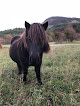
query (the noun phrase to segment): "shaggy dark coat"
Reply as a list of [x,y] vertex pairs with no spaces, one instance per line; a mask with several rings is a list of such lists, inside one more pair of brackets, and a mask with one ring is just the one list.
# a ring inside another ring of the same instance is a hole
[[10,56],[13,61],[16,62],[19,69],[19,73],[20,75],[23,71],[24,76],[23,77],[23,81],[26,81],[26,77],[28,72],[28,67],[30,66],[34,66],[35,68],[35,70],[38,82],[40,83],[38,84],[42,84],[40,74],[40,69],[42,62],[42,57],[44,52],[47,53],[50,49],[48,42],[48,40],[45,32],[48,26],[48,22],[44,23],[45,24],[35,23],[31,24],[31,25],[25,21],[25,28],[26,28],[24,32],[21,36],[17,36],[13,37],[11,41],[10,52]]

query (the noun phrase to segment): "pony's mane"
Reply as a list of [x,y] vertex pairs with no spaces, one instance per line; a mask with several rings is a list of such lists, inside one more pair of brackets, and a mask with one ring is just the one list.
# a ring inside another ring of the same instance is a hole
[[25,30],[17,41],[18,41],[17,46],[20,48],[22,48],[23,45],[25,49],[26,48],[27,48],[26,35],[26,30]]
[[29,30],[25,29],[25,30],[21,36],[18,41],[18,45],[20,46],[24,45],[24,48],[27,48],[27,44],[26,39],[29,39],[35,44],[39,43],[43,46],[48,43],[48,40],[46,35],[45,30],[41,24],[37,23],[33,23],[32,25],[31,23]]
[[28,32],[28,36],[33,43],[41,43],[43,45],[47,42],[48,42],[45,31],[42,25],[38,23],[33,23],[35,24],[32,24]]

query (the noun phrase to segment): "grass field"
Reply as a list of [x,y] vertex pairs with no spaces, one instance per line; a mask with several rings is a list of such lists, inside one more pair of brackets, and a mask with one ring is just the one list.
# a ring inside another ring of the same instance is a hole
[[[70,42],[65,43],[67,42],[60,43],[63,44],[80,44],[80,41],[75,41],[68,43]],[[51,42],[48,44],[52,44],[50,45],[55,44],[56,44],[56,42]],[[60,44],[59,42],[58,44]]]
[[0,49],[0,106],[80,106],[80,46],[73,46],[51,47],[51,54],[45,55],[47,54],[44,54],[43,59],[43,63],[41,69],[41,74],[43,85],[44,86],[40,86],[38,85],[34,69],[35,68],[31,67],[30,66],[27,78],[27,83],[25,86],[22,80],[22,75],[19,76],[18,74],[18,70],[16,64],[10,59],[9,54],[9,46],[4,46],[4,48],[2,49]]

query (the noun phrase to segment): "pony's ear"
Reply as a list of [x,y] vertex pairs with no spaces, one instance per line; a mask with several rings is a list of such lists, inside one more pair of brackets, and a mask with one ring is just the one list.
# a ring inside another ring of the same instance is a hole
[[29,29],[30,28],[30,24],[29,23],[25,21],[25,25],[26,29]]
[[48,20],[47,22],[43,24],[44,29],[46,30],[48,26]]

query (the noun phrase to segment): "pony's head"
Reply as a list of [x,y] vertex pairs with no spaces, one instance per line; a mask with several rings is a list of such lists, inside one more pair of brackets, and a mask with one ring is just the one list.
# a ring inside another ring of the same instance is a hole
[[42,56],[43,52],[47,53],[50,49],[48,42],[48,40],[46,34],[46,30],[48,26],[48,22],[42,24],[38,23],[29,24],[29,23],[25,21],[25,29],[26,27],[25,31],[21,37],[22,41],[24,45],[24,48],[28,48],[27,49],[29,53],[29,59],[31,63],[36,63],[34,62],[39,63],[39,60],[41,62],[40,58],[41,60],[42,58]]
[[[42,47],[43,48],[43,52],[48,52],[49,51],[49,48],[48,47],[46,48],[46,44],[48,44],[48,40],[46,35],[46,30],[48,26],[48,22],[44,23],[44,24],[40,24],[40,23],[34,23],[30,25],[28,22],[25,21],[25,28],[26,28],[26,38],[28,38],[29,41],[31,41],[32,44],[36,44],[36,45],[39,45],[40,44]],[[46,50],[45,50],[46,49]]]

